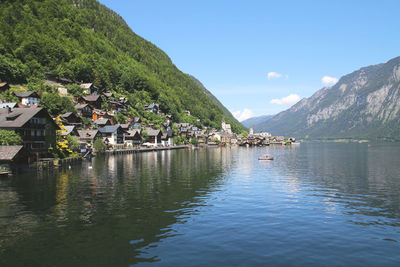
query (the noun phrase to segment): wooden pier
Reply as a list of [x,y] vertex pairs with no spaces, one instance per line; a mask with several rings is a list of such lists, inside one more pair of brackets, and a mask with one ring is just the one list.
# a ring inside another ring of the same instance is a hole
[[180,145],[180,146],[160,147],[140,148],[119,149],[107,150],[105,152],[105,154],[109,155],[122,154],[128,154],[145,152],[160,151],[164,150],[168,150],[185,149],[190,147],[187,145]]

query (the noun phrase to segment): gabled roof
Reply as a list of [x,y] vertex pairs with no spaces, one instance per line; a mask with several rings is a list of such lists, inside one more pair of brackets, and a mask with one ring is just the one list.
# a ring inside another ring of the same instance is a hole
[[92,108],[87,104],[77,104],[73,107],[75,107],[75,109],[79,110],[84,108],[88,106],[91,110]]
[[146,105],[145,106],[146,109],[151,109],[157,107],[155,108],[159,108],[159,104],[153,103]]
[[85,89],[89,89],[93,84],[94,83],[83,83],[79,85],[81,86],[80,87]]
[[140,130],[130,130],[128,131],[127,131],[125,136],[128,137],[132,137],[136,135],[139,135],[140,137]]
[[14,92],[15,95],[20,98],[31,97],[33,97],[40,98],[38,94],[35,92],[31,91],[28,91],[24,92]]
[[[21,127],[26,123],[33,117],[43,110],[43,108],[18,108],[12,109],[10,113],[7,108],[3,108],[5,109],[0,109],[0,128],[17,128]],[[48,117],[53,121],[50,116]]]
[[129,129],[130,125],[131,124],[128,123],[124,124],[120,124],[123,129]]
[[100,125],[104,125],[108,123],[109,122],[111,121],[107,118],[100,118],[95,121],[94,122],[95,124]]
[[101,128],[98,128],[98,130],[102,133],[111,133],[115,132],[120,128],[122,127],[118,124],[114,125],[108,125]]
[[72,115],[73,115],[73,112],[67,112],[61,115],[62,118],[67,118]]
[[102,94],[108,98],[109,98],[113,96],[113,93],[111,92],[103,92]]
[[0,83],[0,87],[3,87],[7,85],[9,83],[5,82],[1,82],[3,83]]
[[22,145],[18,145],[16,146],[0,146],[0,161],[10,161],[14,159],[14,158],[19,152],[23,147]]
[[83,96],[82,98],[86,101],[90,102],[94,102],[98,100],[100,96],[101,95],[89,95],[87,96]]
[[69,134],[71,134],[71,133],[75,128],[75,126],[64,126],[66,129],[67,130],[63,132],[62,135],[66,135],[65,136]]
[[79,139],[84,140],[90,140],[94,139],[97,134],[100,131],[96,129],[94,130],[79,130],[77,131],[79,136]]
[[148,136],[157,136],[162,133],[161,132],[160,130],[156,130],[151,128],[146,128],[146,133],[147,131]]

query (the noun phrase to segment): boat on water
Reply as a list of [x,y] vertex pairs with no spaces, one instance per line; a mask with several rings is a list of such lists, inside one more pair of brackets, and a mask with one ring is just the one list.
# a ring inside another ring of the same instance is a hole
[[268,155],[266,155],[259,157],[258,160],[273,160],[274,158]]

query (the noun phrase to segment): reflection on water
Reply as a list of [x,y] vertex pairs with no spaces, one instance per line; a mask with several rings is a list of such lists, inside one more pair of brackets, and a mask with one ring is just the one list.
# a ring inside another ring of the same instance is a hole
[[[291,264],[300,265],[331,262],[337,264],[399,264],[400,218],[400,168],[399,145],[386,145],[310,143],[294,147],[242,148],[221,148],[154,152],[104,157],[98,157],[80,166],[40,173],[29,173],[0,181],[0,266],[57,266],[66,265],[103,266],[126,266],[149,262],[171,265],[228,265]],[[259,156],[268,153],[274,157],[275,161],[257,161]]]

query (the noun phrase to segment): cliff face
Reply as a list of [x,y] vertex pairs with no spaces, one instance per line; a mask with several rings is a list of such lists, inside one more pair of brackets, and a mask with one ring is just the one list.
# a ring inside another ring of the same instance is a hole
[[309,98],[305,98],[289,109],[278,114],[266,122],[256,126],[257,129],[281,135],[292,135],[300,137],[320,138],[384,138],[400,140],[400,56],[385,63],[366,67],[344,76],[333,86],[322,88]]

